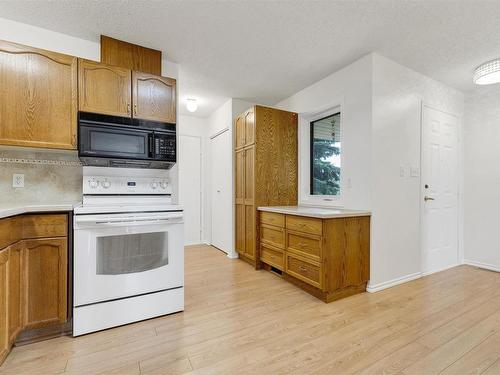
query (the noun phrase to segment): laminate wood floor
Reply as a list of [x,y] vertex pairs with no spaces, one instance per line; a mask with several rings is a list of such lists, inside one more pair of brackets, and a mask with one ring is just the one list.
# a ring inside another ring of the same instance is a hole
[[76,338],[64,337],[15,348],[0,369],[0,374],[284,374],[489,374],[500,374],[500,274],[467,266],[454,268],[374,294],[365,293],[328,304],[322,302],[266,271],[256,271],[240,260],[231,260],[216,249],[206,246],[186,248],[186,301],[185,312],[162,317]]

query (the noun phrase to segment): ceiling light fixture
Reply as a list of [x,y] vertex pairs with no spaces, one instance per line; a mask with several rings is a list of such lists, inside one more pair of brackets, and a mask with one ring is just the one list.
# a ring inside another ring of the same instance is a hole
[[485,85],[492,84],[500,82],[500,59],[494,59],[483,64],[476,68],[474,73],[473,80],[474,83],[480,85]]
[[193,98],[188,98],[186,103],[186,107],[189,112],[195,112],[198,108],[197,100]]

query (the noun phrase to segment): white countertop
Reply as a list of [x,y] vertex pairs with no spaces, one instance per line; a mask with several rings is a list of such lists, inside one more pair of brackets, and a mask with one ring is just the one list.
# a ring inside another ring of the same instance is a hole
[[55,212],[72,211],[74,206],[79,205],[79,201],[78,203],[68,203],[46,204],[32,204],[28,203],[24,204],[14,204],[10,205],[4,204],[0,205],[0,218],[3,218],[17,215],[26,213],[41,212]]
[[362,216],[372,216],[370,211],[357,210],[334,208],[326,208],[303,206],[265,206],[263,207],[258,207],[258,211],[262,211],[278,213],[301,216],[312,217],[324,219],[333,218],[351,217]]

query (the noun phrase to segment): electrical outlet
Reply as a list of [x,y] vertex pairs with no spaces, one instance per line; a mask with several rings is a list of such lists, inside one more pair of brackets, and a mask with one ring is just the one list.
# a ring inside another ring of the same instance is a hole
[[24,188],[24,174],[13,174],[12,186],[16,188]]

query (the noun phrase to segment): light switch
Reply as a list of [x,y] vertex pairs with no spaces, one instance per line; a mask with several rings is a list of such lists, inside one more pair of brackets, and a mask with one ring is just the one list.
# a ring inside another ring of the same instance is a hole
[[399,171],[400,178],[401,177],[405,177],[405,168],[404,166],[400,166]]
[[24,188],[24,174],[13,174],[12,186],[16,188]]
[[420,172],[419,167],[411,167],[410,169],[410,173],[411,177],[418,177],[420,176]]

